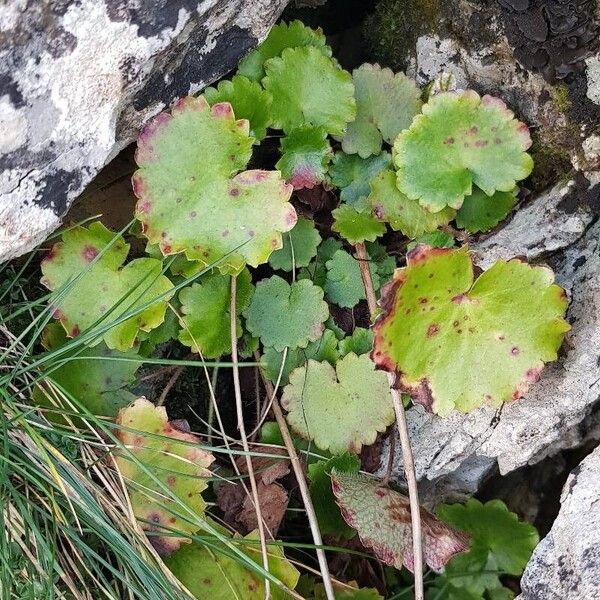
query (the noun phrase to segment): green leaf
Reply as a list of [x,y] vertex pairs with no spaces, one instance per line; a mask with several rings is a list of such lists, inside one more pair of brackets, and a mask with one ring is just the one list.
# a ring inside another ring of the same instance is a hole
[[276,164],[276,168],[280,170],[285,180],[296,189],[307,188],[312,188],[324,181],[328,165],[331,161],[333,153],[327,137],[327,132],[321,127],[316,127],[309,125],[300,125],[290,131],[288,135],[282,138],[281,143],[282,156]]
[[407,245],[407,250],[409,251],[413,249],[418,245],[424,245],[433,247],[448,248],[453,248],[455,245],[455,240],[453,236],[443,231],[436,231],[424,234],[418,237]]
[[499,570],[516,576],[520,576],[529,560],[534,549],[539,541],[539,537],[535,527],[524,521],[520,521],[517,515],[509,511],[505,504],[499,500],[492,500],[483,504],[475,499],[470,499],[464,504],[442,505],[438,507],[437,512],[440,519],[456,528],[469,533],[472,537],[472,546],[473,552],[487,551]]
[[348,451],[358,453],[363,446],[374,443],[378,432],[383,432],[394,420],[389,385],[386,375],[376,369],[367,355],[360,356],[350,353],[337,362],[335,369],[328,363],[309,360],[306,367],[295,369],[290,375],[290,383],[285,387],[281,401],[283,407],[288,411],[287,420],[293,430],[306,439],[313,440],[319,448],[336,453]]
[[375,323],[374,360],[380,366],[392,372],[397,371],[399,388],[410,394],[413,400],[440,415],[446,415],[455,409],[465,412],[484,405],[499,406],[505,401],[520,398],[531,385],[538,380],[545,362],[555,360],[565,332],[571,327],[564,319],[567,303],[565,292],[555,283],[553,273],[548,267],[527,265],[519,260],[499,261],[475,280],[472,260],[467,246],[457,250],[417,246],[407,257],[407,267],[396,271],[389,295],[380,302],[385,308],[384,315]]
[[[151,533],[149,540],[161,555],[167,556],[191,540],[185,534],[195,534],[201,527],[190,516],[189,511],[198,517],[204,516],[205,502],[201,495],[208,485],[206,479],[212,475],[208,469],[214,460],[212,454],[199,448],[200,440],[196,436],[177,427],[169,421],[164,407],[156,407],[144,398],[140,398],[131,406],[120,411],[116,421],[118,427],[117,436],[126,450],[118,450],[115,456],[118,469],[125,480],[134,514],[144,530]],[[183,536],[179,537],[170,530],[183,532]]]
[[313,29],[306,26],[298,19],[288,24],[284,22],[274,25],[266,39],[254,50],[247,55],[238,65],[238,73],[256,81],[260,81],[264,75],[264,63],[269,59],[280,55],[285,48],[292,48],[306,46],[312,46],[316,48],[326,57],[330,57],[332,53],[328,45],[321,29]]
[[259,282],[249,307],[245,312],[247,329],[256,337],[260,337],[263,345],[281,351],[286,347],[293,348],[305,348],[309,342],[318,340],[324,332],[324,322],[329,316],[328,306],[323,299],[323,290],[305,279],[289,284],[279,276],[273,276]]
[[285,365],[282,371],[281,368],[283,357],[283,353],[278,351],[273,348],[266,348],[261,360],[264,365],[265,376],[274,383],[277,381],[281,370],[281,375],[280,385],[285,386],[289,381],[289,375],[293,370],[306,364],[308,359],[313,359],[319,361],[326,361],[333,365],[336,363],[339,356],[338,351],[338,341],[333,331],[325,329],[322,336],[319,340],[309,343],[306,348],[293,348],[288,350]]
[[367,329],[360,327],[356,327],[350,336],[348,336],[339,341],[338,345],[340,358],[352,352],[358,355],[366,354],[371,352],[373,345],[373,332],[371,329]]
[[272,254],[269,259],[269,263],[273,269],[290,272],[295,268],[305,267],[309,265],[311,260],[317,253],[317,247],[321,241],[321,237],[315,227],[312,221],[301,216],[292,230],[283,237],[283,247]]
[[[177,338],[179,330],[179,324],[178,315],[171,310],[166,310],[165,318],[162,324],[149,332],[139,332],[138,337],[140,344],[138,351],[141,356],[148,357],[153,353],[158,345],[168,342]],[[170,304],[174,304],[173,299]]]
[[332,185],[341,189],[340,198],[345,203],[352,204],[369,195],[370,191],[369,184],[373,177],[383,170],[389,168],[391,164],[391,157],[389,153],[385,152],[364,160],[357,155],[350,155],[343,152],[336,152],[329,173]]
[[[142,363],[134,360],[138,356],[134,351],[120,352],[108,349],[103,342],[93,347],[76,348],[60,355],[56,361],[50,360],[44,362],[44,370],[49,372],[39,384],[44,389],[46,379],[51,379],[94,415],[98,416],[115,417],[120,409],[129,404],[137,397],[128,390],[135,381],[135,375]],[[63,328],[57,323],[50,323],[44,331],[43,336],[45,346],[49,351],[61,347],[67,340]],[[55,407],[43,390],[34,386],[32,395],[38,405],[46,407]],[[58,412],[47,412],[48,417],[54,422],[67,422]],[[74,410],[69,402],[59,408],[70,412]],[[65,364],[54,366],[66,360]]]
[[413,200],[409,198],[399,190],[396,184],[396,175],[390,170],[384,170],[371,180],[371,192],[367,200],[376,219],[382,222],[387,222],[396,231],[400,231],[409,238],[414,238],[426,233],[435,231],[438,226],[449,223],[454,217],[456,213],[453,209],[447,207],[437,212],[431,212],[422,207],[417,200]]
[[[152,258],[138,258],[123,266],[130,247],[121,237],[112,232],[99,222],[94,222],[87,227],[76,226],[64,232],[61,239],[41,262],[42,277],[41,283],[51,290],[56,291],[68,284],[68,290],[52,301],[54,308],[54,317],[59,319],[69,337],[74,337],[97,324],[101,318],[101,325],[107,325],[134,309],[148,305],[144,310],[106,331],[102,337],[109,348],[125,351],[132,347],[140,329],[147,332],[161,324],[164,319],[167,302],[172,295],[168,293],[173,286],[167,277],[161,274],[162,262]],[[115,243],[107,247],[115,237]]]
[[[324,288],[327,298],[332,302],[342,307],[352,308],[361,300],[366,298],[364,287],[360,273],[359,261],[344,250],[337,250],[331,259],[326,262],[327,272],[327,278]],[[371,262],[369,266],[375,289],[379,289],[379,278],[376,269]]]
[[267,128],[271,125],[271,112],[272,96],[262,88],[260,84],[240,75],[236,75],[230,80],[221,80],[217,87],[209,87],[204,90],[203,94],[210,106],[218,103],[229,102],[237,119],[247,119],[250,127],[250,136],[258,142],[265,137]]
[[466,197],[456,216],[456,222],[458,227],[473,233],[488,231],[494,227],[507,216],[517,203],[518,188],[516,186],[512,191],[506,192],[496,192],[490,197],[478,188],[474,189],[472,194]]
[[368,254],[372,260],[382,284],[386,282],[390,279],[396,268],[396,260],[394,256],[388,254],[385,248],[379,242],[368,242],[365,244]]
[[356,112],[356,104],[353,96],[354,88],[350,74],[335,65],[332,60],[315,47],[307,46],[296,48],[286,48],[279,57],[273,58],[265,63],[266,76],[263,80],[264,88],[271,93],[273,98],[272,114],[275,128],[282,129],[287,133],[304,123],[322,127],[331,135],[342,135],[348,122],[354,119]]
[[[193,352],[201,354],[205,358],[215,358],[231,352],[230,319],[230,300],[231,278],[218,274],[209,274],[196,283],[189,287],[182,289],[179,295],[183,325],[179,333],[179,340],[182,344],[191,348]],[[237,277],[237,316],[248,307],[253,291],[249,270],[245,269]],[[237,332],[239,338],[242,334],[242,326],[238,316],[237,321]]]
[[447,92],[434,95],[423,108],[423,113],[415,118],[410,128],[399,135],[394,145],[394,162],[398,170],[398,188],[409,197],[418,200],[422,206],[436,213],[447,205],[457,209],[462,205],[464,198],[473,193],[473,183],[490,196],[496,191],[510,192],[518,181],[524,179],[531,173],[533,161],[525,151],[530,147],[531,141],[527,126],[515,119],[513,114],[501,100],[487,95],[482,98],[472,89],[460,92]]
[[346,132],[342,139],[342,149],[349,154],[357,154],[363,158],[380,153],[383,140],[391,145],[399,133],[410,126],[413,118],[421,109],[420,91],[412,80],[401,73],[394,74],[389,68],[382,68],[378,65],[364,64],[352,72],[357,108],[356,119],[349,124]]
[[325,461],[319,461],[309,465],[308,472],[310,483],[310,494],[312,499],[320,530],[323,535],[329,535],[339,538],[352,539],[356,534],[354,530],[346,524],[341,515],[340,510],[336,503],[331,487],[330,472],[334,468],[338,471],[349,473],[358,473],[360,466],[360,460],[354,455],[345,453]]
[[[412,573],[413,569],[412,537],[409,498],[388,488],[375,479],[359,474],[346,473],[333,469],[331,473],[332,489],[344,519],[350,526],[356,529],[364,546],[373,550],[374,554],[385,564],[401,569],[404,564]],[[423,561],[433,569],[439,571],[455,554],[465,551],[468,547],[468,536],[444,524],[428,511],[420,507],[423,542]]]
[[[204,545],[196,541],[182,547],[173,555],[165,559],[166,565],[173,573],[198,600],[263,600],[265,596],[264,579],[258,574],[243,565],[221,541],[215,538]],[[282,547],[272,543],[267,547],[269,572],[291,590],[295,587],[299,578],[299,572],[285,557]],[[248,540],[246,544],[239,544],[239,548],[258,565],[263,566],[257,534],[253,531],[244,538],[234,537],[232,541]],[[271,595],[274,600],[284,600],[291,597],[276,585],[271,584]]]
[[238,273],[247,264],[255,267],[267,261],[272,251],[282,247],[281,234],[295,226],[297,217],[293,206],[288,202],[292,188],[283,181],[277,171],[250,170],[239,173],[246,165],[251,155],[252,139],[248,134],[248,121],[235,119],[230,103],[217,103],[211,109],[203,97],[187,97],[177,101],[170,114],[161,113],[150,122],[139,137],[136,158],[139,168],[133,176],[133,187],[137,197],[136,216],[142,223],[145,235],[151,243],[158,243],[164,255],[184,253],[187,259],[209,266],[220,260],[219,269],[228,274]]
[[355,205],[342,204],[333,211],[334,222],[332,226],[332,230],[338,233],[351,244],[355,244],[367,240],[373,242],[378,237],[384,234],[386,230],[385,225],[377,221],[370,212],[359,212],[355,209]]

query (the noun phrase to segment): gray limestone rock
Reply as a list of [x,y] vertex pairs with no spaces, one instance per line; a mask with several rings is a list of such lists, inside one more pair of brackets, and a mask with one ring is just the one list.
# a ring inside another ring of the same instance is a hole
[[57,227],[72,201],[106,163],[135,138],[142,124],[178,97],[196,92],[234,68],[238,60],[264,37],[285,6],[288,0],[141,0],[7,0],[0,9],[0,261],[12,258],[31,249]]

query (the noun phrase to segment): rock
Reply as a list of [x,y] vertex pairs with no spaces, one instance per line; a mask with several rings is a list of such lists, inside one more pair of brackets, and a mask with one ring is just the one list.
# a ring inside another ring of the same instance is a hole
[[73,200],[104,165],[136,137],[141,125],[179,96],[194,93],[231,70],[240,58],[264,37],[288,0],[211,0],[158,0],[151,2],[122,0],[7,0],[0,11],[0,193],[0,261],[12,258],[31,249],[57,227]]
[[540,542],[527,566],[521,582],[522,593],[518,600],[600,600],[600,509],[600,446],[585,459],[571,473],[563,489],[561,499],[561,508],[549,534]]
[[586,61],[587,89],[586,95],[593,103],[600,105],[600,55],[596,55],[588,58]]
[[[600,396],[600,225],[598,221],[591,225],[592,217],[584,202],[576,217],[559,209],[566,198],[557,186],[554,195],[543,195],[529,206],[516,212],[513,220],[482,243],[474,245],[474,249],[488,264],[496,258],[522,255],[534,260],[553,250],[564,249],[553,260],[558,282],[568,290],[571,301],[567,317],[573,328],[568,334],[559,360],[547,366],[540,381],[532,387],[525,397],[497,409],[483,408],[468,414],[453,413],[443,418],[427,413],[419,406],[410,409],[407,414],[418,478],[421,482],[421,492],[427,504],[434,504],[442,498],[457,497],[474,493],[489,473],[498,468],[503,475],[525,465],[534,463],[560,450],[578,445],[587,432],[586,417],[591,414]],[[403,482],[402,462],[396,458],[392,477]],[[383,450],[379,475],[384,475],[388,462],[388,445]],[[578,191],[578,199],[585,199],[590,189]],[[590,192],[596,195],[600,188],[596,185]]]

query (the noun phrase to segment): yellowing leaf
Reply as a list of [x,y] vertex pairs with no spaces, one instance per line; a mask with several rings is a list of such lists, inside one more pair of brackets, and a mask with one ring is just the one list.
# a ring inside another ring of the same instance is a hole
[[293,430],[306,439],[313,440],[319,448],[336,453],[348,451],[358,453],[363,446],[374,443],[378,432],[382,432],[394,421],[389,384],[385,374],[376,370],[368,356],[350,353],[337,362],[335,369],[328,363],[309,360],[305,366],[295,369],[289,376],[290,383],[285,387],[281,401],[283,407],[288,411],[287,420]]
[[[346,523],[357,530],[362,543],[373,551],[376,556],[386,564],[401,569],[403,565],[412,572],[414,567],[412,544],[410,505],[407,497],[384,486],[375,479],[362,475],[334,470],[331,471],[332,489]],[[456,554],[467,550],[469,537],[443,523],[422,507],[420,511],[422,528],[424,560],[433,570],[440,570]]]
[[569,326],[564,319],[567,303],[565,292],[554,281],[554,275],[548,267],[527,265],[519,260],[499,261],[476,279],[468,248],[453,249],[418,246],[407,255],[407,267],[396,270],[393,281],[382,301],[384,313],[376,322],[373,358],[378,365],[391,372],[397,372],[400,389],[410,394],[413,400],[440,415],[445,415],[455,409],[465,412],[486,404],[498,407],[503,402],[521,397],[532,383],[538,380],[545,362],[555,360],[564,335]]

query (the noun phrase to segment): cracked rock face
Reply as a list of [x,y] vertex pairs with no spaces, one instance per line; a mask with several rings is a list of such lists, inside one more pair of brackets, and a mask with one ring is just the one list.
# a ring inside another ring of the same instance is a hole
[[[589,197],[598,195],[600,177],[595,176],[587,189],[573,181],[565,187],[559,186],[516,212],[512,221],[483,241],[472,246],[477,256],[486,257],[482,264],[487,268],[495,259],[523,255],[533,262],[548,260],[556,271],[557,280],[568,292],[571,300],[567,317],[572,326],[557,362],[547,365],[539,382],[521,399],[497,409],[483,408],[465,415],[457,412],[443,418],[427,413],[419,406],[411,408],[407,414],[417,472],[424,501],[432,505],[442,499],[474,493],[488,474],[497,467],[502,475],[539,460],[562,449],[576,446],[587,433],[586,418],[594,411],[600,397],[600,225],[588,203]],[[402,463],[397,459],[393,473],[397,480],[403,480]],[[385,472],[388,458],[387,449],[383,452],[381,474]]]
[[526,569],[521,582],[522,593],[518,600],[592,600],[600,598],[600,448],[598,448],[572,471],[563,489],[561,499],[561,508],[549,534],[538,545]]
[[102,167],[136,136],[142,124],[178,97],[198,91],[232,69],[244,54],[262,40],[288,0],[154,0],[7,0],[0,11],[0,260],[6,260],[30,250],[56,228],[73,200]]

